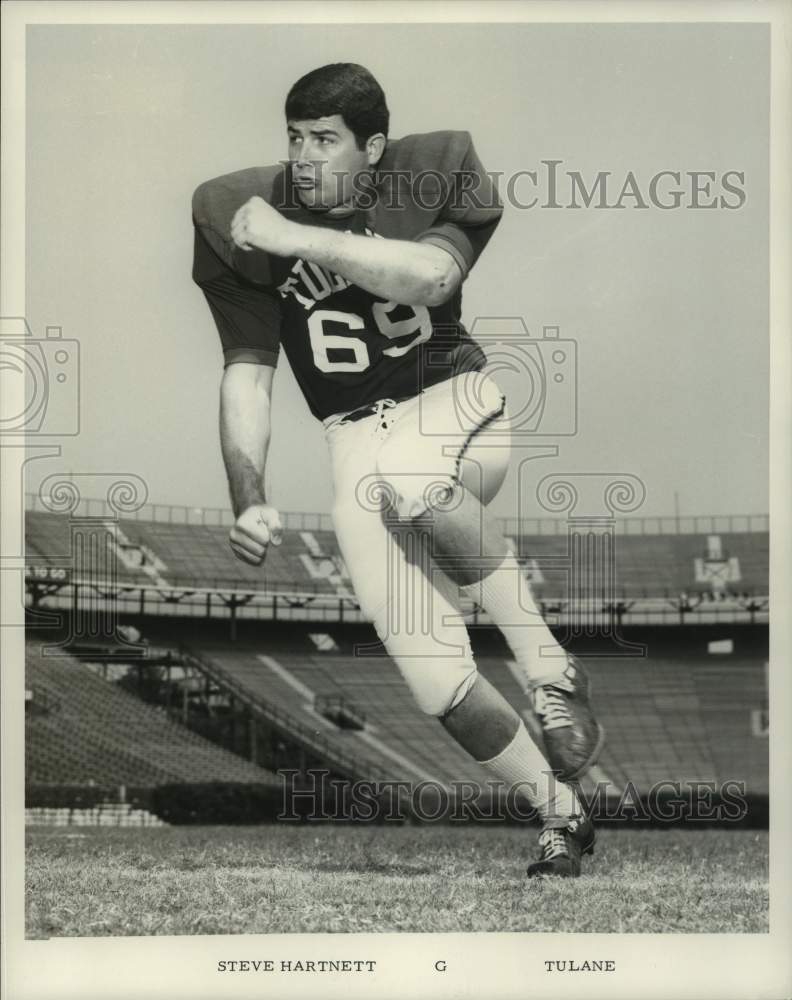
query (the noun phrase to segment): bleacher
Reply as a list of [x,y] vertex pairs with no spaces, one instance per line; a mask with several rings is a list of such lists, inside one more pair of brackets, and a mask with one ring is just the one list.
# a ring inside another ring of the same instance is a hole
[[[765,649],[739,646],[731,655],[708,655],[703,637],[689,643],[679,640],[679,630],[673,639],[653,635],[646,658],[595,657],[585,660],[592,679],[594,709],[609,735],[594,780],[602,780],[618,791],[630,783],[643,794],[659,781],[704,782],[745,781],[749,794],[764,795],[768,789],[768,739],[752,731],[752,717],[765,701]],[[332,743],[375,762],[380,776],[414,781],[420,775],[442,781],[485,780],[488,775],[474,764],[435,720],[420,713],[394,662],[387,656],[358,655],[361,646],[380,648],[370,628],[337,625],[328,627],[321,651],[305,627],[246,622],[237,641],[229,643],[220,623],[190,624],[188,644],[218,664],[254,697],[279,706],[306,725],[317,726]],[[526,698],[508,665],[509,653],[498,638],[488,630],[474,637],[478,669],[504,694],[520,714],[527,712]],[[338,728],[315,712],[314,697],[338,695],[363,713],[367,725],[362,733]],[[154,634],[158,643],[181,642],[179,627],[158,621]]]
[[[111,531],[117,531],[117,578],[122,581],[158,581],[172,586],[235,587],[273,592],[280,590],[333,595],[352,591],[334,533],[328,530],[301,531],[287,528],[281,547],[271,547],[264,567],[252,567],[235,558],[228,544],[228,528],[221,525],[185,524],[121,518]],[[626,598],[646,598],[714,591],[712,581],[723,569],[723,582],[717,586],[729,593],[768,595],[769,539],[767,532],[734,532],[717,535],[721,556],[710,559],[708,534],[615,534],[613,542],[615,555],[614,594]],[[532,534],[513,537],[517,552],[529,570],[537,598],[551,600],[567,597],[571,588],[568,573],[556,564],[569,557],[569,542],[565,534]],[[26,512],[27,562],[33,566],[61,565],[70,552],[70,529],[68,516],[40,511]],[[586,596],[585,581],[576,583],[580,596]],[[542,566],[543,560],[552,560],[557,566]]]
[[[254,702],[276,707],[301,726],[320,735],[330,748],[361,763],[361,775],[378,780],[435,781],[447,786],[456,781],[486,781],[489,776],[466,756],[438,722],[420,712],[390,657],[355,653],[381,651],[370,628],[336,625],[313,641],[307,628],[248,623],[238,641],[229,643],[219,622],[181,625],[160,620],[150,622],[149,637],[163,647],[188,645]],[[755,718],[766,704],[765,669],[762,650],[739,648],[729,655],[707,655],[703,642],[670,644],[653,640],[646,658],[593,657],[586,661],[593,682],[592,704],[609,737],[591,780],[603,782],[618,796],[629,784],[641,795],[660,782],[744,782],[749,795],[768,794],[768,741],[765,732],[756,731]],[[276,782],[276,777],[169,721],[166,716],[67,657],[44,658],[32,643],[28,645],[27,686],[46,710],[27,713],[27,782],[32,783],[156,785],[176,781]],[[487,631],[475,637],[477,666],[531,725],[526,699],[510,667],[508,654],[499,639]],[[340,728],[317,710],[317,698],[339,697],[366,720],[361,730]]]
[[[123,621],[133,622],[147,640],[167,649],[187,646],[197,657],[191,669],[201,670],[240,704],[267,706],[281,718],[262,717],[273,732],[283,732],[283,719],[297,727],[288,752],[302,745],[315,760],[324,747],[339,771],[384,780],[485,781],[489,775],[469,759],[437,721],[420,714],[397,668],[368,626],[341,621],[342,614],[355,618],[352,588],[333,532],[320,522],[287,526],[282,546],[271,548],[263,568],[237,561],[228,548],[228,525],[127,518],[70,520],[68,516],[34,509],[26,517],[27,563],[32,568],[71,566],[77,574],[86,569],[74,557],[73,531],[103,531],[118,582],[141,590],[122,606]],[[678,604],[689,597],[696,601],[767,599],[769,570],[769,536],[765,530],[718,530],[716,521],[693,533],[615,533],[614,598],[667,601],[667,627],[652,634],[648,658],[593,657],[586,661],[593,680],[593,708],[609,734],[602,758],[591,776],[617,792],[630,784],[642,795],[659,781],[704,782],[745,781],[748,794],[768,794],[768,742],[766,734],[766,632],[747,623],[735,628],[764,639],[725,655],[708,654],[696,628],[706,631],[718,616],[679,626]],[[43,657],[33,642],[28,645],[27,782],[38,783],[157,786],[165,783],[214,781],[276,783],[275,776],[169,721],[164,712],[137,699],[69,657]],[[586,577],[572,581],[568,573],[570,538],[555,524],[550,531],[538,525],[534,533],[511,536],[538,601],[550,606],[571,596],[588,597]],[[315,642],[309,626],[276,621],[274,598],[270,618],[242,615],[230,625],[225,618],[235,590],[277,595],[280,609],[304,595],[331,596]],[[508,650],[491,630],[473,631],[478,667],[531,724],[525,696],[510,667]],[[172,601],[169,615],[144,609],[144,588]],[[197,593],[191,608],[168,596],[168,587]],[[649,617],[634,636],[641,643],[654,620]],[[46,611],[48,575],[37,573],[41,587]],[[574,544],[598,546],[594,537],[576,536]],[[69,591],[55,607],[71,612]],[[363,720],[361,725],[342,725],[341,717]],[[334,715],[327,705],[344,708]]]
[[[483,779],[487,776],[474,766],[472,775],[469,759],[437,722],[419,713],[392,660],[380,657],[368,659],[351,656],[314,656],[304,649],[289,648],[288,639],[282,644],[234,643],[200,638],[192,631],[189,648],[219,667],[254,700],[274,706],[322,735],[332,746],[345,755],[365,759],[375,773],[368,775],[379,780],[411,780],[430,779],[444,784],[465,777]],[[362,731],[339,728],[323,716],[314,706],[315,697],[338,695],[365,714],[366,724]]]
[[275,776],[169,720],[163,711],[150,706],[93,673],[91,669],[66,655],[43,656],[38,642],[30,640],[26,643],[26,686],[35,695],[43,691],[44,711],[26,713],[26,783],[113,786],[123,785],[152,786],[174,782],[232,782],[276,784]]
[[33,511],[25,511],[25,531],[26,553],[28,562],[43,560],[45,564],[68,558],[71,552],[71,544],[69,518],[65,515]]

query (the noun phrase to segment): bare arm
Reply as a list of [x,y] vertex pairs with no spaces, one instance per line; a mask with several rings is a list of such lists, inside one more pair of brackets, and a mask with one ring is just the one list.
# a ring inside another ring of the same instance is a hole
[[220,432],[222,453],[228,479],[232,505],[235,516],[239,516],[248,506],[265,503],[264,475],[270,437],[270,401],[274,369],[264,365],[238,363],[227,366],[222,377],[220,400]]
[[220,432],[222,452],[228,479],[233,511],[236,521],[229,534],[231,547],[237,557],[254,565],[261,565],[270,543],[280,544],[282,528],[277,510],[266,501],[264,479],[270,436],[270,402],[274,368],[263,365],[236,363],[226,367],[222,380],[220,399]]
[[462,276],[458,266],[449,253],[431,244],[398,240],[371,238],[317,227],[301,225],[297,228],[296,255],[323,266],[373,294],[401,304],[432,306],[440,305],[457,290]]
[[401,304],[435,306],[447,300],[455,292],[462,280],[462,272],[453,257],[441,248],[426,243],[366,237],[313,226],[307,226],[289,221],[260,197],[252,197],[236,214],[230,228],[234,242],[243,249],[257,248],[281,256],[296,256],[312,261],[343,277],[373,294]]

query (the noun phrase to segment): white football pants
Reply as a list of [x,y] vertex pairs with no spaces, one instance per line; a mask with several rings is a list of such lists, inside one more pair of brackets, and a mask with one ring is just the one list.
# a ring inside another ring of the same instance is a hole
[[450,488],[459,481],[486,505],[495,496],[505,479],[510,453],[508,416],[502,391],[487,373],[468,372],[426,390],[418,396],[394,405],[390,400],[381,401],[375,414],[346,424],[342,414],[327,419],[325,425],[333,473],[334,496],[333,519],[339,545],[364,616],[373,623],[379,637],[398,666],[422,711],[440,717],[462,700],[475,680],[476,671],[467,631],[459,613],[457,586],[433,562],[431,525],[418,531],[410,520],[453,499]]

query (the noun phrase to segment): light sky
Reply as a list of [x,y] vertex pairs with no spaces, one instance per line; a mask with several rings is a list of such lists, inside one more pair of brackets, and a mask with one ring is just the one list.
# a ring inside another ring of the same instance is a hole
[[[484,166],[509,176],[553,159],[592,182],[599,171],[610,171],[614,201],[628,171],[634,171],[645,197],[650,178],[661,170],[716,172],[717,182],[728,171],[744,172],[745,203],[738,209],[522,209],[508,204],[501,225],[465,285],[464,317],[523,316],[533,336],[549,325],[577,342],[579,433],[559,440],[560,456],[536,461],[537,478],[552,472],[624,472],[642,478],[648,495],[640,514],[671,514],[677,492],[683,514],[760,513],[768,507],[768,193],[768,34],[765,25],[692,25],[58,26],[28,28],[27,159],[27,318],[36,336],[53,324],[81,343],[81,433],[62,440],[62,458],[31,463],[31,486],[55,471],[135,473],[145,479],[153,502],[225,508],[227,493],[217,434],[217,399],[223,359],[210,313],[191,277],[190,193],[203,179],[286,156],[283,102],[290,84],[310,68],[332,61],[361,61],[377,76],[389,100],[392,136],[448,128],[470,130]],[[283,357],[275,380],[273,441],[268,476],[271,499],[283,510],[328,510],[332,495],[321,427],[310,415]],[[516,475],[511,474],[493,507],[498,514],[516,515]]]

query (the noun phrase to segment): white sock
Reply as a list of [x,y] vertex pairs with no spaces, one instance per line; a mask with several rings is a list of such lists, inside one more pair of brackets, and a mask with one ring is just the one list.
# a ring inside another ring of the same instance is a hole
[[528,582],[513,553],[509,552],[499,567],[480,582],[460,587],[460,592],[475,601],[490,617],[503,634],[525,678],[525,688],[562,679],[567,662],[566,655],[553,636],[543,619],[536,605]]
[[523,794],[540,814],[543,820],[557,819],[583,813],[582,809],[573,790],[558,779],[552,772],[549,765],[530,736],[522,720],[513,739],[495,758],[478,763],[506,783],[507,789],[519,784]]

